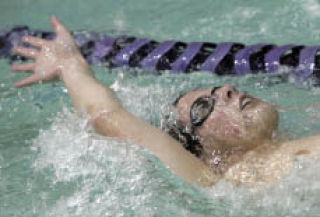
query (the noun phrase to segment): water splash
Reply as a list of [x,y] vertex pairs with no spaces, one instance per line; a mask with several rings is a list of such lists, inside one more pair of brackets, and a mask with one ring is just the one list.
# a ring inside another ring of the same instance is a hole
[[214,215],[229,216],[313,216],[319,212],[319,205],[320,186],[318,182],[320,175],[320,162],[316,161],[303,161],[298,157],[295,162],[295,169],[279,183],[259,191],[241,186],[236,186],[223,180],[215,186],[203,190],[187,184],[182,180],[171,173],[149,152],[132,143],[99,136],[92,132],[85,119],[78,118],[76,114],[65,109],[54,120],[50,129],[41,131],[39,136],[34,142],[32,149],[38,153],[33,165],[38,174],[50,169],[49,177],[52,187],[62,182],[73,186],[70,192],[59,192],[59,199],[45,210],[43,216],[152,216],[156,215],[165,216],[171,216],[181,212],[183,216],[210,216]]
[[[85,127],[87,122],[79,118],[75,114],[65,110],[54,121],[50,129],[42,131],[39,136],[34,142],[32,149],[38,153],[33,166],[36,171],[40,173],[48,169],[52,170],[50,177],[53,186],[62,182],[75,186],[70,195],[60,191],[60,199],[46,211],[45,216],[126,216],[132,214],[138,216],[150,216],[171,213],[179,212],[182,204],[187,216],[197,210],[197,206],[191,204],[193,200],[199,200],[206,197],[199,189],[188,185],[182,180],[169,172],[156,158],[147,151],[132,143],[101,137],[95,134]],[[208,212],[212,207],[206,207],[203,212]],[[176,202],[168,204],[168,198]]]

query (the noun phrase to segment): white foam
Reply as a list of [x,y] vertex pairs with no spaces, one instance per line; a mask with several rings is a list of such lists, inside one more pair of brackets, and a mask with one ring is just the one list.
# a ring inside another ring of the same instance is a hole
[[280,182],[272,186],[261,189],[248,188],[234,185],[225,181],[220,182],[219,184],[211,189],[211,193],[212,197],[219,197],[226,201],[230,206],[228,209],[228,216],[246,216],[260,213],[260,216],[314,216],[311,214],[316,214],[320,213],[319,199],[320,191],[320,185],[319,181],[320,177],[320,164],[319,160],[305,160],[303,163],[299,162],[299,167],[297,167],[286,177]]
[[[34,142],[32,149],[38,152],[38,156],[34,163],[34,169],[40,172],[49,169],[53,169],[52,186],[62,182],[71,184],[76,186],[75,191],[71,196],[67,196],[61,191],[61,198],[52,208],[47,210],[46,216],[121,216],[133,212],[141,216],[145,214],[147,209],[148,216],[153,215],[154,207],[145,206],[150,200],[156,202],[152,197],[156,197],[158,193],[154,188],[158,188],[158,185],[168,186],[171,174],[154,158],[138,146],[131,143],[98,136],[92,132],[86,126],[86,120],[80,119],[73,113],[65,109],[64,112],[60,113],[53,122],[50,129],[41,131],[39,136]],[[160,177],[164,174],[169,173],[164,177]],[[152,175],[156,173],[160,173],[160,175]]]
[[[54,205],[48,207],[42,216],[174,216],[178,213],[182,216],[298,216],[308,215],[318,212],[320,189],[320,165],[318,161],[307,162],[294,169],[290,175],[282,180],[279,184],[259,192],[242,187],[233,185],[223,180],[215,186],[209,189],[203,190],[187,184],[179,178],[170,173],[155,157],[137,145],[131,143],[98,136],[88,126],[86,120],[80,118],[74,113],[65,108],[53,121],[49,129],[42,130],[32,146],[33,150],[37,151],[37,155],[34,165],[35,170],[41,173],[50,170],[49,179],[53,188],[61,183],[74,187],[68,193],[59,192],[60,197]],[[192,88],[197,81],[202,81],[201,74],[195,74],[191,79],[186,77],[184,81],[178,79],[179,85],[170,85],[176,81],[174,77],[159,77],[155,85],[148,81],[148,77],[132,79],[120,78],[113,87],[127,108],[135,114],[153,123],[161,117],[161,113],[165,113],[168,105],[178,94],[179,90]],[[228,78],[221,78],[218,82],[229,83]],[[249,77],[239,82],[248,82]]]
[[34,142],[33,149],[39,151],[33,167],[40,172],[49,168],[53,169],[52,183],[54,187],[59,182],[68,183],[75,186],[74,192],[70,195],[61,192],[61,196],[55,205],[47,209],[45,216],[127,216],[131,214],[137,216],[151,216],[172,213],[183,213],[187,216],[206,216],[211,213],[227,216],[247,216],[259,214],[263,216],[301,216],[318,212],[320,189],[320,162],[310,161],[303,163],[297,161],[298,166],[278,184],[260,191],[253,191],[245,187],[236,186],[223,180],[215,186],[209,189],[206,194],[198,189],[188,185],[165,169],[160,162],[138,146],[132,143],[101,137],[93,133],[86,125],[86,120],[78,118],[77,115],[65,109],[53,122],[50,129],[42,131],[39,136]]

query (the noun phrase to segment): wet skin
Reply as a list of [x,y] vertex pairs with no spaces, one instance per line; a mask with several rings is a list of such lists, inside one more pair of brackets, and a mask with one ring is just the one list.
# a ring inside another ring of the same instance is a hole
[[[246,93],[240,93],[233,85],[226,85],[215,89],[213,96],[215,99],[214,109],[205,121],[198,127],[196,127],[196,132],[205,146],[208,142],[211,145],[218,146],[222,149],[229,149],[233,147],[240,147],[246,151],[255,147],[266,140],[270,140],[273,132],[277,129],[278,123],[278,113],[273,105],[258,98],[252,96]],[[212,88],[207,88],[207,89],[192,91],[184,95],[177,103],[177,108],[180,122],[187,127],[191,125],[190,118],[190,110],[192,105],[199,97],[211,95]]]
[[[79,51],[70,33],[57,18],[52,16],[52,25],[57,37],[51,41],[28,36],[23,38],[24,42],[32,45],[37,48],[14,47],[13,52],[34,60],[34,62],[15,65],[11,66],[13,71],[32,72],[27,77],[15,83],[16,88],[44,82],[55,81],[59,79],[63,81],[77,111],[81,115],[85,114],[97,132],[104,136],[133,141],[135,143],[151,151],[174,173],[182,177],[188,182],[197,184],[201,186],[208,186],[213,184],[223,177],[234,182],[247,184],[268,183],[278,180],[290,171],[292,167],[292,160],[297,156],[320,157],[320,136],[315,136],[299,140],[279,143],[275,144],[271,139],[272,133],[276,130],[278,123],[278,114],[273,105],[243,93],[239,93],[232,85],[225,85],[214,92],[215,102],[214,110],[202,124],[195,129],[206,152],[208,159],[215,150],[226,152],[237,149],[241,151],[242,156],[234,161],[232,166],[222,176],[214,173],[207,162],[199,159],[184,149],[180,143],[165,133],[127,111],[121,104],[113,90],[96,80],[90,67]],[[177,105],[179,119],[184,126],[190,125],[190,109],[195,100],[203,95],[210,96],[212,88],[202,90],[192,91],[181,98]],[[243,174],[249,175],[244,178]]]

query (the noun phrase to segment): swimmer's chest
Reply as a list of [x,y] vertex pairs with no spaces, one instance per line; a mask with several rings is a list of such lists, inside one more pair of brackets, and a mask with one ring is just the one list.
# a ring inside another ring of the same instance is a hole
[[294,163],[297,159],[302,160],[308,158],[314,158],[318,159],[320,155],[320,137],[315,136],[305,139],[284,143],[277,146],[267,147],[263,147],[260,149],[248,152],[241,161],[230,167],[224,175],[225,179],[237,184],[252,185],[260,185],[272,184],[282,179],[285,175],[289,174],[294,165]]

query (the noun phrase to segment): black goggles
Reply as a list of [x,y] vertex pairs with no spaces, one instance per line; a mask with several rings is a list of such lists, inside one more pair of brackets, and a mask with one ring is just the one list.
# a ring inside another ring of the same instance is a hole
[[200,97],[197,99],[195,101],[192,105],[190,111],[190,118],[192,126],[197,127],[201,126],[206,119],[207,119],[212,112],[213,112],[216,99],[215,100],[214,92],[221,87],[214,87],[211,92],[211,96],[204,96]]

